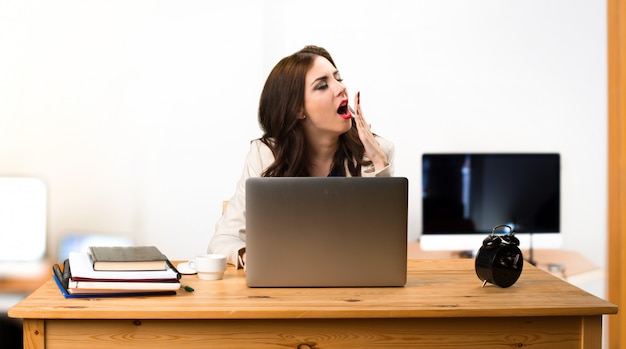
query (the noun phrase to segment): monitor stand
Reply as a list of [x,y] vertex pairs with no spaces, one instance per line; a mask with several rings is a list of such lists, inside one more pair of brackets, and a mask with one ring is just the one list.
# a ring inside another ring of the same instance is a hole
[[529,251],[528,249],[529,255],[526,261],[535,266],[536,266],[536,262],[534,259],[533,239],[533,235],[531,232],[529,235]]

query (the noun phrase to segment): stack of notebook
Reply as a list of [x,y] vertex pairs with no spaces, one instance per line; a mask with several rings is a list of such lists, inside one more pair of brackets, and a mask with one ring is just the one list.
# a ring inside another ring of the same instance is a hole
[[54,277],[57,284],[66,298],[83,297],[129,296],[175,294],[180,287],[180,274],[164,255],[155,246],[107,247],[100,246],[96,247],[90,247],[89,252],[70,252],[69,257],[64,263],[62,267],[58,265],[53,266]]

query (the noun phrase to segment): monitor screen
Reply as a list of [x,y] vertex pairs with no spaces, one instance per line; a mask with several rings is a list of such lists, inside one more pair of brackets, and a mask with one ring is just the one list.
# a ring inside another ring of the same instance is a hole
[[[492,232],[493,227],[502,224],[507,224],[518,234],[560,234],[560,155],[555,153],[481,153],[435,154],[431,153],[422,155],[422,234],[421,241],[436,235],[479,235],[481,239]],[[445,246],[447,242],[440,242]]]
[[26,262],[42,260],[46,252],[47,234],[47,188],[44,182],[38,178],[22,177],[0,177],[0,263],[7,262]]

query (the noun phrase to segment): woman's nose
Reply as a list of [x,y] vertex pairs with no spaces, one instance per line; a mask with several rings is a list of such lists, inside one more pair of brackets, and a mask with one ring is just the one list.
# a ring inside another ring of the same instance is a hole
[[337,96],[340,96],[345,95],[347,98],[347,89],[345,85],[342,82],[336,81],[336,86]]

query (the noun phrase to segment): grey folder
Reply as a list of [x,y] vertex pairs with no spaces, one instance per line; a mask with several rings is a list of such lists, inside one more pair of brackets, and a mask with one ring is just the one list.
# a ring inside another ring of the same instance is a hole
[[249,178],[246,183],[246,284],[251,287],[359,287],[404,286],[406,282],[407,258],[408,179],[401,177],[275,177],[271,178]]

